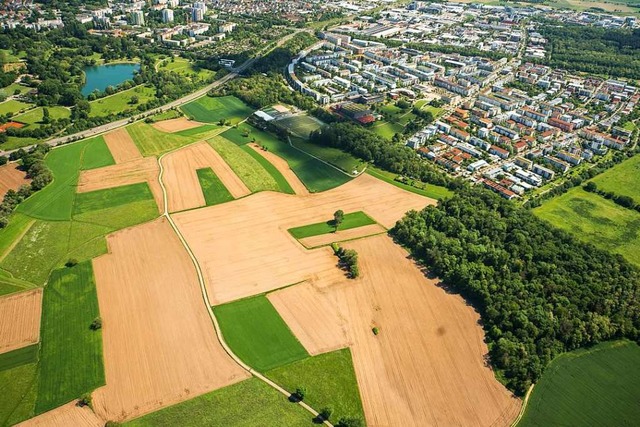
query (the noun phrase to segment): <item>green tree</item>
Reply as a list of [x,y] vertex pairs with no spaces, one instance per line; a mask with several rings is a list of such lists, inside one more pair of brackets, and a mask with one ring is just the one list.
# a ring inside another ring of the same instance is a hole
[[344,219],[344,212],[341,210],[336,210],[338,211],[334,212],[333,219],[334,232],[338,232],[337,231],[339,227],[342,223]]

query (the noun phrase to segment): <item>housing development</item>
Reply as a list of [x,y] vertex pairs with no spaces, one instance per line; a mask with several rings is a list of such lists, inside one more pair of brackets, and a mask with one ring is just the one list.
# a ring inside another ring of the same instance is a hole
[[632,426],[640,419],[640,3],[628,0],[458,1],[378,0],[67,0],[8,0],[0,8],[0,427],[291,426],[475,426],[479,427]]

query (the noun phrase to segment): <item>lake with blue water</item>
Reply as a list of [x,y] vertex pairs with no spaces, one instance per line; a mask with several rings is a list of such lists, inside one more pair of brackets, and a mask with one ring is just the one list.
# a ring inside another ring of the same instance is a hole
[[140,69],[140,65],[135,63],[124,63],[120,64],[109,64],[85,68],[86,80],[81,92],[85,97],[96,89],[103,91],[109,86],[116,86],[124,81],[133,79],[134,73]]

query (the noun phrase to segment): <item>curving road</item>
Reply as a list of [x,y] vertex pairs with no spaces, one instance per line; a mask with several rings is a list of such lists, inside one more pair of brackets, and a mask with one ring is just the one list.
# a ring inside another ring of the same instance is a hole
[[[296,31],[279,39],[277,43],[270,48],[266,48],[255,57],[249,59],[226,75],[205,87],[197,91],[159,107],[144,112],[131,117],[115,121],[89,129],[70,135],[53,138],[42,142],[54,147],[63,144],[108,132],[150,115],[164,111],[171,108],[180,106],[207,94],[211,90],[218,87],[235,78],[241,73],[252,66],[254,62],[267,53],[280,46],[300,32],[307,30],[303,29],[297,29]],[[18,148],[13,150],[0,151],[0,156],[7,156]],[[20,148],[27,149],[33,147],[36,144]]]

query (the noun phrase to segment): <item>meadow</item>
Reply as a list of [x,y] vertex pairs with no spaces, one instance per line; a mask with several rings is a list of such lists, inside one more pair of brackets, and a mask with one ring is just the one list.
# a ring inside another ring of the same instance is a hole
[[[138,105],[143,104],[151,100],[155,99],[156,93],[155,88],[140,85],[129,89],[118,92],[112,95],[101,98],[90,102],[91,109],[89,115],[93,117],[106,116],[110,114],[116,114],[136,109]],[[134,104],[132,100],[135,95],[138,99],[138,102]]]
[[518,427],[565,425],[603,426],[608,425],[612,426],[635,425],[640,417],[640,406],[637,399],[640,394],[640,346],[633,342],[625,341],[603,343],[588,349],[583,349],[563,354],[552,361],[534,388],[522,420],[518,423]]
[[233,96],[216,97],[204,96],[181,107],[182,111],[189,117],[194,120],[206,123],[216,123],[222,120],[229,120],[233,125],[245,119],[252,114],[253,110],[239,99]]
[[424,183],[420,182],[416,182],[415,185],[409,185],[398,181],[395,179],[399,176],[394,173],[382,170],[370,165],[365,172],[368,174],[404,190],[427,197],[439,200],[452,196],[453,192],[444,187]]
[[91,330],[90,326],[94,320],[100,316],[91,262],[87,261],[74,266],[56,270],[52,273],[48,284],[45,288],[43,300],[43,315],[41,337],[41,351],[39,369],[38,394],[35,412],[41,413],[59,406],[99,387],[105,383],[102,355],[102,334],[100,330]]
[[33,106],[32,104],[26,103],[20,101],[14,100],[8,100],[0,103],[0,115],[14,114],[22,110],[25,110]]
[[[17,116],[13,117],[14,120],[20,122],[27,124],[31,127],[38,127],[43,124],[42,122],[44,114],[44,107],[37,107]],[[53,106],[51,107],[46,107],[49,112],[51,120],[65,118],[70,118],[71,112],[69,108],[58,106]]]
[[313,426],[312,417],[308,412],[298,405],[293,404],[284,396],[257,378],[251,378],[241,382],[197,397],[144,416],[123,424],[127,427],[140,427],[166,425],[177,425],[185,427],[226,426],[258,427],[271,426]]
[[207,206],[209,206],[234,200],[233,196],[229,192],[220,180],[215,174],[211,168],[203,168],[196,171],[200,185],[202,189],[205,200]]
[[219,321],[221,330],[227,343],[236,355],[249,365],[259,371],[263,372],[308,357],[309,355],[292,333],[275,309],[263,294],[214,307],[214,312]]
[[219,132],[219,127],[203,126],[175,133],[169,133],[163,132],[144,122],[137,122],[125,128],[144,157],[158,155],[181,147],[197,141],[209,138]]
[[352,361],[351,351],[347,348],[304,359],[266,372],[266,376],[288,390],[294,390],[299,387],[306,388],[305,402],[318,410],[328,406],[334,410],[331,419],[334,423],[341,417],[365,419],[359,390]]
[[168,71],[190,77],[195,76],[196,79],[204,81],[209,81],[214,77],[215,73],[210,70],[196,67],[187,59],[179,57],[174,57],[176,58],[162,60],[158,66],[159,71]]
[[636,155],[599,175],[591,180],[597,184],[599,190],[610,191],[618,195],[631,196],[636,203],[640,203],[640,156]]
[[246,124],[242,124],[236,128],[229,129],[220,135],[238,145],[243,145],[250,142],[254,142],[262,146],[287,161],[288,165],[309,190],[311,192],[319,192],[331,189],[339,186],[351,180],[350,177],[328,165],[314,158],[308,154],[289,145],[279,140],[271,134],[260,130]]
[[[290,234],[297,239],[320,235],[334,232],[336,229],[333,224],[333,218],[327,221],[289,229]],[[362,211],[345,213],[342,223],[337,228],[338,231],[350,229],[372,224],[376,224],[376,222]]]
[[540,207],[533,210],[536,215],[556,226],[569,232],[579,239],[602,249],[620,254],[633,264],[640,266],[640,222],[640,213],[622,207],[596,194],[587,192],[580,187],[575,187],[564,194],[547,201]]
[[240,148],[247,153],[257,161],[269,174],[275,181],[280,191],[287,194],[293,194],[295,193],[291,186],[287,180],[277,168],[270,162],[247,145],[240,146]]
[[276,125],[285,129],[286,129],[298,137],[308,139],[310,133],[324,126],[325,124],[316,118],[305,115],[296,115],[298,116],[289,117],[281,119],[276,122]]
[[37,362],[38,358],[38,344],[23,347],[15,350],[0,354],[0,371],[11,369],[27,364]]
[[350,174],[354,172],[359,173],[365,168],[366,164],[361,161],[350,154],[333,147],[323,146],[312,143],[299,138],[292,138],[292,145],[297,148],[337,167],[343,171]]
[[37,363],[27,364],[8,369],[0,369],[0,397],[0,425],[13,425],[25,420],[33,416],[37,392]]

